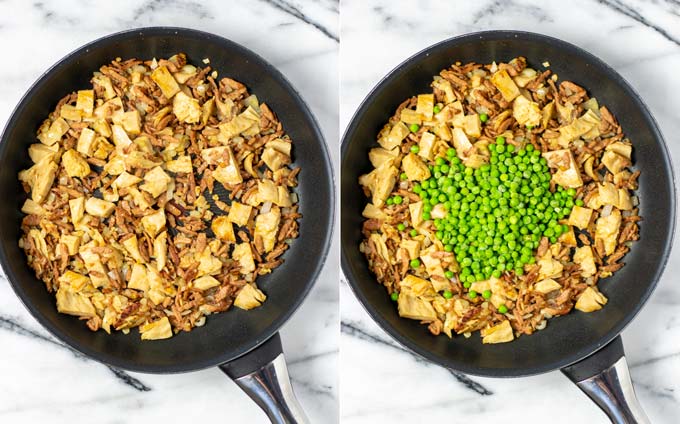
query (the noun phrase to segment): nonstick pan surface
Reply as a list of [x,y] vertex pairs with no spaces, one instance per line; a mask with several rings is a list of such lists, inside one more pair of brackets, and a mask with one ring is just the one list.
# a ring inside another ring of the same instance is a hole
[[[615,338],[640,310],[651,294],[667,261],[672,241],[675,216],[674,184],[670,158],[657,125],[639,96],[619,74],[594,56],[566,42],[538,34],[509,31],[492,31],[466,35],[441,42],[409,58],[390,73],[370,92],[353,117],[345,133],[342,146],[341,183],[341,261],[343,270],[356,296],[374,320],[401,344],[429,360],[449,368],[470,374],[497,377],[530,375],[563,368],[593,354]],[[432,76],[456,61],[485,63],[508,61],[517,56],[524,56],[532,67],[540,70],[546,61],[561,80],[570,80],[584,87],[616,116],[634,147],[634,168],[641,171],[638,194],[640,198],[641,236],[624,259],[627,264],[612,277],[600,281],[598,286],[610,301],[601,311],[587,314],[575,311],[565,316],[549,320],[547,328],[530,336],[523,336],[508,344],[483,345],[477,333],[472,338],[433,336],[417,321],[400,318],[394,303],[369,270],[367,262],[360,252],[362,213],[366,200],[357,179],[371,169],[367,154],[369,149],[376,146],[376,136],[400,103],[408,97],[428,91]]]
[[[229,40],[210,34],[188,29],[163,27],[140,29],[114,34],[95,41],[70,54],[42,75],[21,100],[8,122],[0,146],[0,198],[4,199],[0,209],[0,261],[16,293],[36,319],[56,337],[91,358],[128,370],[157,373],[172,373],[200,369],[227,362],[244,354],[272,337],[303,301],[320,272],[328,251],[333,223],[334,193],[330,160],[320,129],[300,96],[282,74],[254,53]],[[94,71],[117,57],[145,59],[167,57],[180,52],[186,53],[189,63],[203,66],[203,58],[209,58],[211,67],[219,72],[219,78],[227,76],[242,82],[275,112],[293,141],[293,163],[300,168],[298,193],[300,200],[300,234],[283,257],[286,261],[271,274],[258,279],[258,284],[269,298],[261,307],[248,311],[233,308],[226,312],[208,317],[206,325],[187,333],[183,331],[170,339],[142,343],[136,330],[127,335],[117,332],[109,336],[102,331],[93,333],[77,318],[57,313],[53,294],[49,293],[27,265],[24,253],[18,246],[21,217],[20,208],[25,196],[17,179],[17,173],[31,164],[26,147],[36,141],[36,130],[64,94],[87,87]]]

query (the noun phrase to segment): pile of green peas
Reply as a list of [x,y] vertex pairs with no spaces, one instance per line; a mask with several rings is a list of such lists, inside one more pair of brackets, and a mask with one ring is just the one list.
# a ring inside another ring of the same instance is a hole
[[[500,135],[493,143],[489,144],[489,162],[476,169],[465,166],[457,156],[455,149],[449,148],[445,157],[437,157],[434,165],[430,165],[431,177],[413,186],[412,191],[420,196],[423,202],[423,220],[430,220],[432,208],[441,203],[446,211],[446,217],[434,219],[435,233],[447,252],[453,252],[460,266],[459,279],[466,289],[474,282],[501,276],[503,272],[513,272],[521,276],[524,272],[524,265],[535,263],[534,252],[543,236],[548,237],[553,244],[559,236],[569,229],[557,221],[569,215],[574,205],[583,205],[582,200],[574,200],[575,190],[557,186],[554,192],[550,191],[551,174],[546,161],[532,145],[517,150]],[[413,260],[410,265],[415,268],[421,266],[420,261]],[[411,150],[416,153],[420,150],[416,144]],[[446,277],[453,278],[453,272],[449,270]]]

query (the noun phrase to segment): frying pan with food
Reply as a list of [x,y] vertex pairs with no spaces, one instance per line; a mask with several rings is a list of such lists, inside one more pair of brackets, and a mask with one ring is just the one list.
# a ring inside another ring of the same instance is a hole
[[[0,261],[16,293],[33,316],[58,339],[93,359],[122,369],[152,373],[177,373],[218,366],[233,379],[265,410],[273,423],[307,422],[304,414],[297,402],[290,386],[278,331],[301,304],[321,271],[329,248],[333,223],[334,195],[331,163],[321,131],[304,101],[282,74],[256,54],[233,42],[215,35],[190,29],[160,27],[126,31],[101,38],[71,53],[43,74],[24,96],[7,123],[0,146],[0,198],[5,199],[0,211]],[[116,58],[138,58],[167,57],[184,51],[189,62],[203,66],[202,60],[209,57],[212,68],[243,83],[275,112],[293,141],[293,164],[302,168],[297,189],[301,218],[299,238],[294,240],[284,256],[285,262],[270,274],[258,279],[258,284],[268,297],[261,307],[248,311],[235,308],[209,317],[204,327],[180,333],[169,339],[142,342],[136,332],[126,335],[119,332],[109,335],[101,331],[94,333],[75,317],[58,314],[53,296],[28,266],[24,253],[17,245],[20,235],[21,205],[25,197],[16,174],[31,164],[26,148],[35,141],[36,130],[63,95],[88,85],[94,70]]]
[[[568,43],[538,34],[509,31],[491,31],[466,35],[441,42],[409,58],[385,77],[365,99],[352,119],[345,133],[342,146],[341,183],[342,268],[356,296],[374,320],[401,344],[430,361],[460,372],[491,377],[516,377],[561,370],[596,402],[616,423],[645,422],[647,418],[635,399],[619,334],[637,314],[649,298],[661,275],[668,258],[673,236],[675,216],[674,180],[668,152],[656,123],[638,95],[622,77],[596,57]],[[523,56],[536,68],[546,61],[561,80],[570,80],[585,88],[616,116],[634,147],[634,167],[641,171],[638,194],[640,199],[641,236],[624,259],[626,265],[613,276],[602,281],[598,286],[610,301],[602,310],[587,314],[575,311],[565,316],[552,319],[546,329],[505,344],[483,345],[477,334],[468,339],[461,337],[434,337],[417,321],[400,318],[393,302],[369,270],[367,262],[360,250],[362,214],[366,199],[358,183],[359,176],[371,170],[367,152],[375,144],[376,136],[403,99],[427,91],[433,75],[457,61],[485,63],[507,61],[517,56]]]

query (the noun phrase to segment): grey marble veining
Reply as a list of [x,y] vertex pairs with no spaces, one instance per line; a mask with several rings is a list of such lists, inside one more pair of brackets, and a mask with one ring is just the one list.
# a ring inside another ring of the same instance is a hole
[[[380,78],[413,54],[441,40],[470,32],[492,29],[511,29],[537,32],[563,39],[584,48],[602,59],[624,76],[640,94],[658,121],[671,151],[677,173],[680,148],[677,138],[680,128],[677,112],[680,108],[680,80],[676,71],[680,65],[680,3],[673,0],[597,0],[551,1],[515,0],[442,1],[342,0],[340,49],[341,83],[340,114],[341,128],[345,127],[356,108]],[[519,421],[529,423],[607,423],[605,415],[559,372],[518,379],[494,379],[462,375],[429,363],[402,348],[376,325],[356,300],[345,280],[340,287],[341,311],[341,419],[343,423],[359,424],[381,422],[407,423],[418,422],[477,423]],[[672,253],[665,273],[649,303],[622,335],[638,397],[653,423],[677,423],[680,419],[680,289],[677,276],[680,271],[680,254],[676,246]]]
[[[283,72],[306,100],[322,127],[335,165],[338,158],[337,152],[339,4],[337,0],[323,0],[314,2],[282,0],[225,1],[155,0],[133,1],[58,0],[46,1],[1,0],[0,5],[0,45],[6,58],[0,72],[0,127],[4,124],[22,95],[41,73],[66,54],[83,44],[110,33],[143,26],[183,26],[215,33],[242,44],[255,51]],[[265,423],[266,418],[256,405],[217,369],[170,376],[129,373],[94,362],[56,341],[26,312],[0,272],[0,406],[0,423],[64,423],[223,422]],[[338,415],[338,264],[337,245],[332,248],[321,276],[304,304],[281,331],[294,389],[313,422],[335,423]]]

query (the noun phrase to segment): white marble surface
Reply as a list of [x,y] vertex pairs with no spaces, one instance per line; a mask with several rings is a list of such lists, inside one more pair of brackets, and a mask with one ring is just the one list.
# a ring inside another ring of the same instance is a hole
[[[678,112],[680,108],[680,81],[677,70],[680,66],[680,3],[670,0],[607,0],[547,1],[507,0],[448,1],[343,0],[341,15],[341,128],[345,127],[359,103],[380,78],[409,56],[440,40],[469,32],[490,29],[512,29],[539,32],[560,38],[585,48],[616,68],[640,93],[659,122],[675,159],[676,171],[680,154]],[[535,423],[605,423],[608,419],[580,391],[558,372],[528,378],[505,380],[472,377],[465,380],[440,367],[420,361],[399,347],[371,320],[343,281],[340,288],[342,322],[341,349],[341,421],[348,424],[437,422],[458,423],[514,422]],[[676,275],[680,272],[680,250],[675,247],[663,279],[647,306],[623,334],[624,343],[639,398],[653,423],[677,423],[680,419],[680,289]]]
[[[338,120],[337,63],[338,39],[338,0],[311,2],[284,0],[230,1],[209,0],[83,1],[46,1],[0,0],[0,43],[5,59],[0,70],[0,127],[4,125],[14,106],[31,83],[48,67],[75,48],[98,37],[125,29],[153,25],[183,26],[213,32],[245,45],[278,67],[300,91],[321,123],[335,163],[337,159]],[[15,296],[3,276],[0,280],[0,377],[0,423],[55,423],[232,422],[265,423],[267,419],[257,406],[217,369],[172,376],[115,373],[106,367],[75,355],[55,342],[26,311]],[[337,423],[338,293],[337,284],[338,254],[337,243],[316,286],[296,315],[283,328],[282,337],[295,390],[313,423]]]

